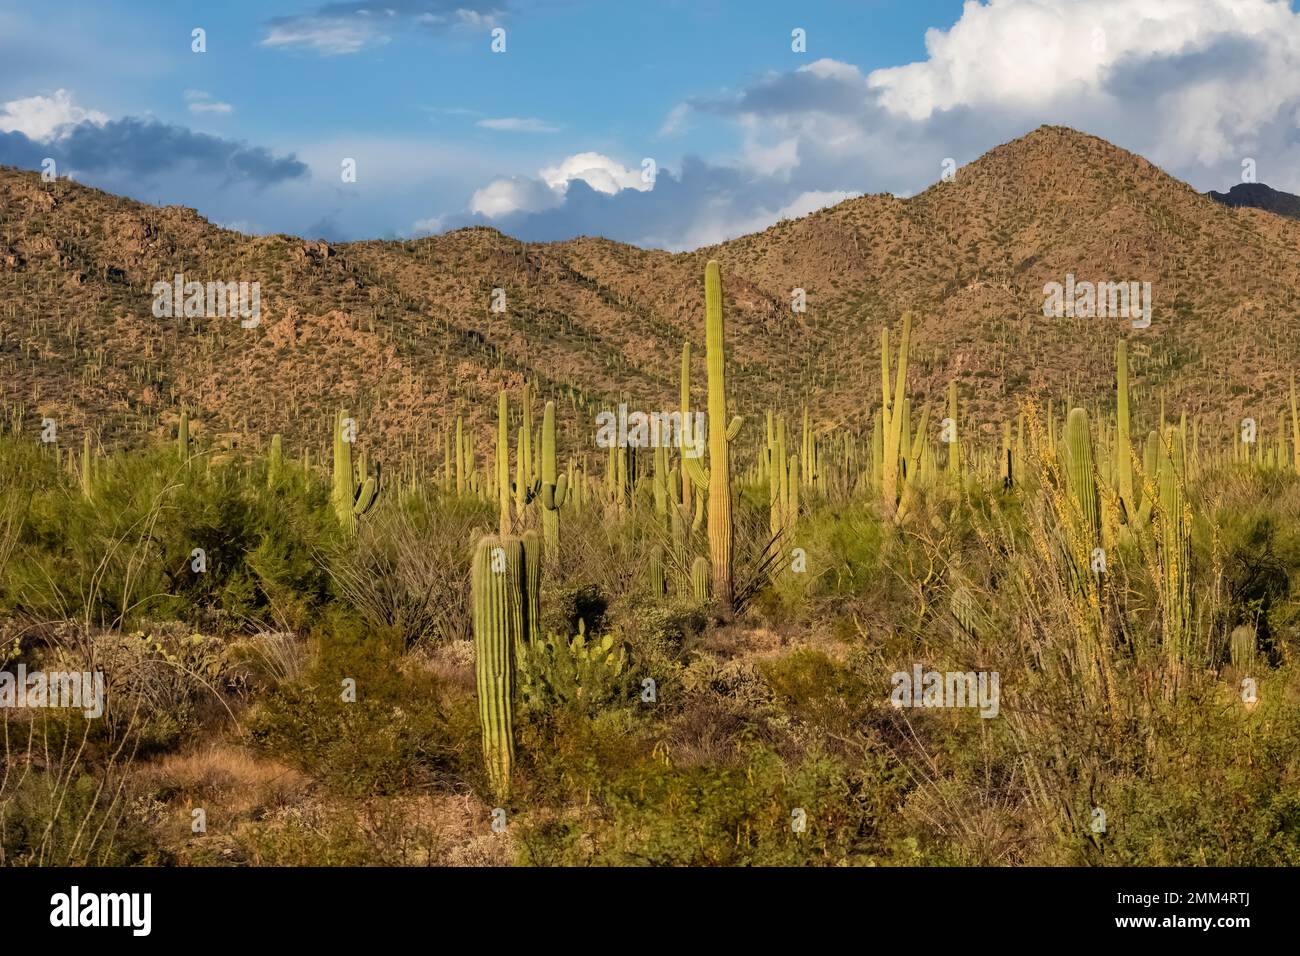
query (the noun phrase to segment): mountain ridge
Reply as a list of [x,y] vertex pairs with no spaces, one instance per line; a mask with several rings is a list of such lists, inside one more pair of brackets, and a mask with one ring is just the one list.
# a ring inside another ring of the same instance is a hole
[[[353,408],[376,450],[390,457],[442,457],[434,435],[464,413],[486,452],[496,389],[536,380],[541,397],[559,399],[569,448],[593,450],[594,411],[622,400],[647,409],[676,407],[681,343],[692,341],[694,400],[703,397],[702,275],[708,258],[722,262],[733,404],[749,417],[771,406],[792,416],[807,402],[819,429],[843,424],[865,433],[879,395],[879,330],[909,308],[915,313],[911,388],[918,401],[937,401],[953,376],[980,431],[991,433],[1028,397],[1053,395],[1091,404],[1111,401],[1113,348],[1121,333],[1131,340],[1138,421],[1153,428],[1159,394],[1223,436],[1249,410],[1268,429],[1281,408],[1300,330],[1300,224],[1259,210],[1225,207],[1122,148],[1065,127],[1044,126],[996,148],[914,197],[869,194],[716,245],[681,253],[647,250],[596,237],[528,244],[481,225],[416,240],[328,244],[283,235],[250,237],[214,226],[186,207],[154,207],[34,173],[0,168],[0,294],[0,360],[5,370],[0,399],[33,435],[44,416],[113,444],[169,435],[184,404],[196,425],[229,443],[258,446],[274,432],[324,453],[332,408]],[[256,280],[262,289],[262,324],[247,331],[228,320],[158,320],[150,314],[151,288],[177,272],[200,281]],[[1153,282],[1156,314],[1150,329],[1135,331],[1123,320],[1045,318],[1042,287],[1069,274],[1088,280]],[[793,289],[806,290],[807,313],[791,312]],[[493,289],[505,289],[506,313],[491,312]]]

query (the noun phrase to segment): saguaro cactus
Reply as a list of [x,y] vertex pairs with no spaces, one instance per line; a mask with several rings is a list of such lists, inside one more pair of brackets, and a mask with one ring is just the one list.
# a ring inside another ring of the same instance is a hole
[[697,602],[703,604],[709,602],[711,569],[708,559],[701,556],[695,559],[691,568],[691,581],[693,594]]
[[280,433],[272,435],[268,455],[267,481],[269,487],[274,487],[280,480],[283,474],[284,459],[283,458],[282,439]]
[[1100,538],[1100,509],[1094,467],[1092,444],[1087,413],[1083,408],[1075,408],[1070,411],[1065,428],[1066,474],[1068,487],[1081,519],[1081,532],[1088,552],[1097,546]]
[[347,409],[342,409],[336,418],[334,430],[332,492],[332,500],[341,525],[350,534],[355,532],[357,518],[365,514],[373,507],[379,492],[378,477],[370,477],[362,473],[359,477],[354,469],[352,457],[352,438],[348,429],[349,415]]
[[1159,448],[1158,482],[1160,506],[1161,546],[1164,615],[1165,621],[1164,643],[1169,662],[1176,667],[1186,662],[1190,649],[1191,605],[1191,536],[1190,519],[1184,494],[1186,465],[1182,435],[1177,427],[1168,427]]
[[512,765],[514,760],[513,699],[516,682],[516,655],[524,630],[523,596],[521,592],[523,545],[518,538],[486,536],[477,543],[472,563],[471,582],[476,675],[482,748],[490,786],[495,799],[503,801],[508,798]]
[[734,530],[732,520],[732,502],[730,444],[738,433],[743,421],[739,416],[727,421],[727,400],[725,382],[725,337],[720,269],[716,259],[706,264],[705,281],[706,321],[706,351],[708,374],[708,433],[709,467],[704,469],[697,458],[687,454],[683,460],[691,478],[699,489],[708,493],[708,532],[712,570],[712,593],[718,608],[725,614],[730,614],[734,608],[733,569]]
[[177,440],[177,445],[178,455],[181,461],[185,461],[189,458],[190,450],[189,420],[188,411],[182,411],[178,427]]
[[1129,392],[1129,372],[1126,341],[1120,338],[1116,347],[1116,377],[1117,423],[1114,447],[1114,465],[1118,491],[1128,522],[1134,522],[1138,513],[1138,502],[1135,496],[1130,425]]
[[499,519],[499,533],[503,538],[509,534],[512,526],[511,513],[511,483],[509,467],[508,400],[505,390],[498,392],[498,412],[495,475],[498,497]]
[[568,481],[566,474],[559,474],[556,457],[555,406],[553,401],[547,401],[544,407],[541,446],[541,463],[542,524],[545,551],[549,560],[557,559],[560,537],[559,512],[567,499]]
[[891,396],[888,328],[883,328],[881,336],[882,382],[882,400],[881,415],[883,439],[881,478],[881,494],[886,513],[891,518],[897,514],[899,495],[899,475],[904,443],[908,441],[905,424],[906,382],[910,341],[911,313],[904,312],[893,392]]

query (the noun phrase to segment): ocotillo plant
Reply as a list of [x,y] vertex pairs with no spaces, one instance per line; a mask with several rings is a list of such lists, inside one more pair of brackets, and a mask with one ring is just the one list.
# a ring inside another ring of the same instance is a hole
[[357,518],[367,513],[374,505],[379,493],[378,477],[371,478],[363,473],[359,478],[354,468],[352,458],[353,434],[350,427],[350,419],[347,409],[342,409],[336,418],[334,430],[332,492],[332,501],[340,523],[349,535],[355,532]]
[[487,536],[478,541],[472,562],[471,581],[476,678],[482,748],[490,786],[495,799],[502,801],[508,799],[512,766],[514,761],[513,700],[516,683],[516,656],[524,631],[524,605],[521,591],[523,546],[518,538]]
[[559,474],[556,459],[555,406],[553,401],[547,401],[544,408],[541,445],[541,459],[542,525],[546,556],[553,561],[557,559],[560,537],[560,526],[559,513],[567,498],[568,490],[567,475]]
[[723,614],[730,614],[734,608],[733,569],[734,530],[732,522],[732,497],[730,459],[730,444],[739,432],[743,421],[738,415],[728,423],[725,378],[725,337],[720,269],[716,259],[706,264],[705,281],[706,319],[706,350],[708,374],[708,433],[709,465],[707,469],[700,465],[698,458],[687,455],[683,458],[687,470],[698,489],[708,493],[708,531],[712,569],[712,597]]

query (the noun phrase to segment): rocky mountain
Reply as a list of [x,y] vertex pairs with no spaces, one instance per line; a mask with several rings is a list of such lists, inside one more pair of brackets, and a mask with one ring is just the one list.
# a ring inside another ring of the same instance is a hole
[[[106,446],[171,434],[183,406],[199,431],[256,447],[280,431],[288,447],[325,452],[332,408],[348,405],[379,455],[441,455],[436,432],[462,412],[487,442],[496,389],[534,379],[542,397],[558,399],[567,443],[592,449],[595,411],[621,400],[644,410],[675,408],[682,342],[691,340],[696,402],[704,397],[703,270],[709,257],[722,261],[732,397],[742,415],[773,407],[796,416],[806,402],[821,430],[840,424],[865,431],[880,393],[879,330],[909,308],[915,314],[911,388],[918,401],[937,400],[955,376],[971,416],[990,435],[1028,397],[1105,404],[1112,401],[1114,344],[1121,334],[1130,338],[1138,424],[1152,427],[1161,401],[1201,418],[1205,435],[1222,435],[1245,413],[1273,428],[1300,348],[1300,224],[1255,208],[1223,205],[1121,148],[1068,128],[1043,127],[994,150],[913,198],[867,195],[710,248],[675,255],[592,238],[545,244],[519,242],[489,228],[472,228],[423,239],[327,245],[283,235],[253,237],[215,227],[189,208],[151,206],[36,173],[0,167],[0,399],[7,417],[36,436],[42,418],[54,418],[69,442],[89,427]],[[1136,330],[1128,318],[1045,317],[1045,287],[1051,283],[1150,282],[1152,323]],[[155,284],[185,281],[259,283],[260,321],[246,329],[237,317],[156,317]],[[791,310],[796,288],[806,293],[806,312]]]
[[1235,185],[1226,193],[1210,191],[1207,195],[1214,200],[1227,206],[1256,208],[1292,219],[1300,219],[1300,196],[1276,190],[1262,183],[1240,183]]

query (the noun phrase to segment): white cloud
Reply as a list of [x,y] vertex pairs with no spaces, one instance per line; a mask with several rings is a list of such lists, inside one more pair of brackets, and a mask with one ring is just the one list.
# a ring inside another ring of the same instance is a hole
[[0,132],[20,132],[32,140],[47,142],[57,138],[61,129],[86,122],[102,127],[109,120],[105,114],[76,106],[69,91],[60,88],[50,96],[35,96],[10,101],[0,104]]
[[569,156],[556,165],[544,168],[538,174],[550,189],[563,193],[571,181],[581,180],[598,192],[612,195],[629,188],[644,191],[651,190],[653,182],[643,182],[640,168],[630,170],[608,156],[593,152],[585,152]]
[[318,16],[296,18],[272,24],[260,44],[272,48],[303,48],[325,55],[345,55],[357,53],[368,46],[387,43],[389,38],[379,32],[371,21],[358,17],[340,17]]
[[686,120],[690,112],[690,106],[686,103],[681,103],[673,107],[666,116],[658,132],[659,137],[667,137],[674,136],[683,131]]
[[560,127],[537,118],[490,118],[477,121],[476,126],[494,131],[509,132],[544,133],[554,133],[559,131]]
[[434,216],[418,220],[412,223],[407,235],[413,237],[425,236],[438,233],[443,229],[442,218]]
[[543,183],[527,177],[498,178],[475,192],[470,200],[470,212],[484,216],[490,219],[521,212],[531,213],[553,208],[559,204],[562,198],[560,194]]
[[228,114],[233,112],[233,105],[215,100],[209,92],[198,90],[186,90],[184,96],[187,101],[189,111],[197,113],[211,113]]

